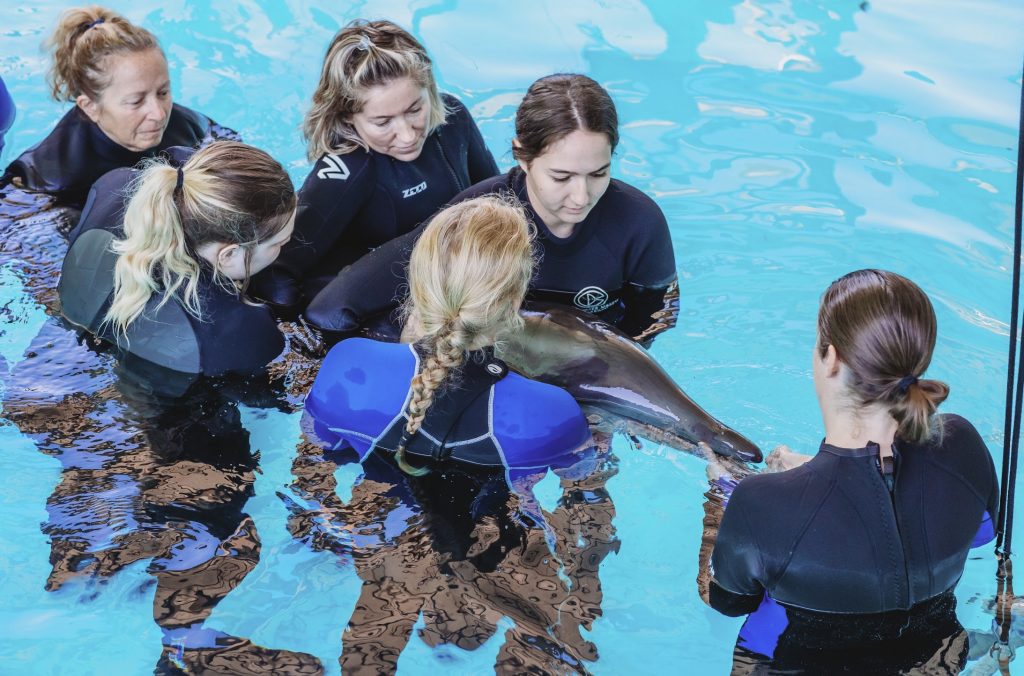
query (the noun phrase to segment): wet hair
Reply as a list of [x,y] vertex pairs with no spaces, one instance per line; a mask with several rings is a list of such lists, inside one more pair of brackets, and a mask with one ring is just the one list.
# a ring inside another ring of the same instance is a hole
[[44,45],[52,52],[52,64],[47,78],[53,98],[58,101],[73,101],[82,94],[94,101],[98,100],[104,90],[110,83],[108,57],[156,49],[163,53],[155,36],[144,28],[135,25],[113,11],[96,5],[67,9],[61,15],[54,31]]
[[[238,142],[218,141],[195,152],[180,171],[163,159],[150,159],[139,177],[132,185],[124,217],[124,239],[114,241],[113,250],[119,255],[115,268],[114,297],[105,319],[123,336],[129,325],[140,316],[153,293],[163,291],[162,305],[175,296],[190,315],[202,317],[198,291],[202,264],[196,249],[212,242],[238,245],[244,250],[247,275],[253,250],[261,242],[274,237],[286,227],[295,208],[296,197],[290,178],[281,165],[264,151]],[[243,294],[248,282],[247,277],[239,286]]]
[[614,103],[607,91],[593,79],[581,74],[554,74],[535,81],[528,90],[516,113],[515,126],[517,144],[513,146],[513,157],[528,164],[543,154],[550,145],[559,141],[573,132],[579,130],[606,134],[613,153],[619,141],[618,120]]
[[410,78],[427,92],[429,111],[427,125],[428,134],[443,124],[448,112],[438,91],[432,68],[432,62],[423,46],[409,33],[390,21],[353,20],[336,34],[326,53],[319,83],[303,125],[309,159],[314,160],[325,154],[344,154],[368,147],[351,124],[351,116],[363,110],[365,92],[372,87],[384,85],[401,78]]
[[413,249],[408,272],[410,291],[406,306],[409,327],[424,357],[411,383],[412,395],[406,412],[408,419],[396,458],[400,467],[410,473],[423,473],[410,467],[404,460],[405,444],[418,432],[435,394],[448,378],[456,374],[470,352],[492,345],[510,332],[522,328],[523,321],[519,314],[532,274],[534,230],[521,204],[513,198],[490,195],[474,198],[445,208],[430,221]]
[[894,273],[880,270],[866,269],[850,273],[833,282],[822,297],[818,319],[819,353],[824,356],[829,345],[834,345],[839,360],[849,369],[847,387],[855,405],[864,406],[877,403],[887,408],[898,424],[897,437],[910,442],[923,442],[930,436],[932,415],[949,394],[949,386],[940,381],[921,379],[930,363],[936,339],[936,320],[933,307],[926,294],[909,279]]

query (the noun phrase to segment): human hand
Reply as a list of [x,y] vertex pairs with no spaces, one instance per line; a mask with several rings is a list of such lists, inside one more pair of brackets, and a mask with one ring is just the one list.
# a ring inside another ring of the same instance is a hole
[[786,471],[798,467],[811,459],[811,456],[800,454],[795,452],[786,445],[779,445],[769,454],[765,460],[765,467],[767,472],[777,472]]

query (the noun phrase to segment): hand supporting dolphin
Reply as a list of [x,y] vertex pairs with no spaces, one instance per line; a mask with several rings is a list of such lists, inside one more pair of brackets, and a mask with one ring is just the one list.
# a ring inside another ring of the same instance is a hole
[[762,452],[753,442],[723,424],[696,404],[646,351],[627,336],[601,320],[561,305],[549,305],[521,311],[526,323],[525,331],[499,343],[497,353],[511,368],[525,376],[564,388],[585,408],[611,420],[616,428],[682,450],[701,454],[695,447],[702,442],[720,455],[748,462],[762,462]]

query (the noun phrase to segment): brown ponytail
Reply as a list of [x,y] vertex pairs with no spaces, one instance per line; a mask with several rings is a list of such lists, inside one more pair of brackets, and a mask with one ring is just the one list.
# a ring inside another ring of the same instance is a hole
[[52,54],[52,64],[47,78],[53,98],[58,101],[73,101],[81,94],[96,102],[109,83],[106,59],[112,55],[160,48],[155,36],[147,30],[131,23],[113,11],[97,5],[64,10],[54,31],[44,44]]
[[847,366],[850,376],[847,385],[856,405],[863,406],[879,403],[887,407],[898,424],[897,438],[912,442],[922,442],[931,435],[931,418],[949,393],[949,385],[937,380],[920,379],[929,366],[936,339],[936,321],[933,307],[925,293],[910,280],[892,272],[868,269],[850,273],[832,283],[823,296],[818,319],[819,349],[823,357],[829,345],[834,345],[839,360]]

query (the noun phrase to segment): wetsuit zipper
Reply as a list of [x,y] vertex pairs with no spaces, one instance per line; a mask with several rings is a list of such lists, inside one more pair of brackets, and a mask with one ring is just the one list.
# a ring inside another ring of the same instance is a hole
[[905,605],[909,607],[911,594],[908,566],[908,556],[903,538],[899,515],[895,498],[895,490],[898,485],[899,472],[902,464],[899,460],[899,456],[894,453],[892,489],[888,485],[879,465],[878,477],[889,497],[889,502],[892,511],[893,521],[903,558],[903,577],[904,593],[899,600],[901,606]]
[[440,132],[434,138],[436,144],[454,182],[456,187],[456,193],[460,193],[469,186],[463,186],[461,181],[459,180],[453,164],[448,157],[448,156],[440,139]]

